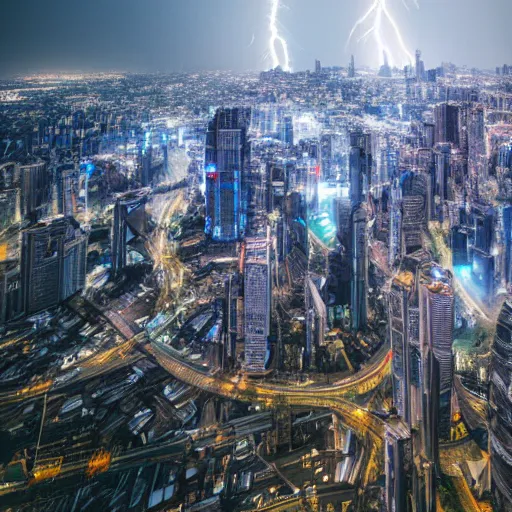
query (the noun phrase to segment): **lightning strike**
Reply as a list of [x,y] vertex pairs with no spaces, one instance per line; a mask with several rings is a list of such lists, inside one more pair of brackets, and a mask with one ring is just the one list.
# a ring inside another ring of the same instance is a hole
[[[270,56],[272,60],[272,67],[275,68],[279,66],[285,71],[287,72],[291,71],[288,47],[286,40],[280,35],[278,27],[278,11],[280,7],[280,0],[271,0],[271,10],[269,20],[269,30],[270,32],[269,47]],[[283,62],[279,57],[278,52],[279,46],[283,54]]]
[[[402,63],[405,58],[406,64],[412,64],[414,60],[413,56],[406,46],[399,27],[388,7],[387,0],[373,0],[372,4],[364,14],[355,23],[349,35],[345,48],[347,49],[355,34],[360,29],[366,29],[362,36],[357,39],[357,42],[366,41],[369,36],[373,34],[381,65],[388,58],[390,66],[394,66],[394,58],[387,41],[383,33],[383,22],[386,22],[391,27],[394,38],[400,50]],[[414,5],[419,8],[418,0],[413,0]],[[409,9],[407,1],[403,0],[404,5]],[[369,21],[371,24],[370,28],[366,28]]]

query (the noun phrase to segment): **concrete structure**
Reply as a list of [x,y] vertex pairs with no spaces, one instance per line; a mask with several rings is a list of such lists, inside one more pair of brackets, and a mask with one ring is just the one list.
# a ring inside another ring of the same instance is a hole
[[245,369],[250,372],[263,372],[265,368],[270,328],[271,300],[271,281],[270,250],[269,241],[265,238],[248,238],[245,244],[244,279],[244,328],[245,350]]

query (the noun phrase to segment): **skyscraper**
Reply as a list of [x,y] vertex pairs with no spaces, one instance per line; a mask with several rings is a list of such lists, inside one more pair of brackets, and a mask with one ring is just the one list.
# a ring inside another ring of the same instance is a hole
[[58,175],[58,208],[59,212],[66,216],[72,216],[76,215],[77,204],[79,193],[79,172],[71,163],[70,165],[66,165],[57,170]]
[[427,177],[423,174],[409,171],[403,174],[401,179],[402,199],[402,240],[401,247],[404,255],[410,254],[423,247],[423,231],[426,226],[426,213]]
[[112,274],[115,274],[127,266],[127,252],[129,244],[133,245],[139,240],[144,239],[147,232],[147,218],[145,208],[147,197],[142,193],[134,193],[118,198],[115,205],[112,224],[111,245]]
[[350,78],[354,78],[355,76],[355,66],[354,55],[351,55],[351,58],[348,69],[348,77]]
[[50,174],[44,161],[37,161],[35,162],[19,166],[17,172],[19,176],[21,191],[21,213],[22,217],[30,218],[33,220],[39,220],[47,214],[47,209],[49,206],[51,185],[50,180]]
[[434,115],[436,130],[435,143],[451,143],[455,145],[459,145],[459,107],[456,105],[452,105],[445,103],[435,106]]
[[421,59],[421,51],[417,49],[416,54],[416,64],[415,68],[416,74],[416,80],[421,83],[424,79],[425,73],[425,69],[423,61]]
[[490,392],[489,398],[490,404],[490,445],[492,489],[496,510],[503,512],[512,512],[512,398],[510,392],[512,384],[512,303],[508,301],[503,304],[498,321],[491,357]]
[[244,327],[245,349],[245,367],[248,372],[263,372],[265,368],[270,328],[271,294],[271,274],[269,248],[269,241],[265,238],[248,238],[245,243],[244,280]]
[[454,296],[451,273],[433,262],[426,262],[418,269],[420,325],[419,332],[422,362],[423,396],[423,423],[422,427],[424,451],[427,459],[437,464],[439,455],[438,448],[439,439],[449,440],[451,431],[451,405],[453,378],[453,357],[452,352],[454,317]]
[[411,509],[410,504],[410,482],[412,466],[412,455],[411,434],[408,426],[402,421],[398,419],[388,421],[385,434],[385,469],[386,479],[385,496],[386,506],[385,510],[396,512],[407,512]]
[[364,206],[354,208],[352,215],[352,265],[351,288],[352,324],[353,331],[364,330],[367,324],[368,302],[368,243],[367,220],[367,213]]
[[449,182],[451,167],[451,145],[446,143],[436,145],[435,154],[434,152],[435,162],[435,195],[438,195],[442,202],[449,198]]
[[244,232],[246,222],[246,213],[243,208],[246,203],[245,192],[243,188],[243,179],[249,163],[249,145],[247,139],[247,133],[250,122],[251,113],[250,109],[219,109],[209,125],[206,138],[205,168],[206,178],[206,215],[205,232],[211,235],[214,240],[221,241],[237,241]]
[[388,305],[390,337],[393,356],[392,374],[393,396],[393,402],[399,414],[407,424],[411,426],[411,374],[412,350],[410,336],[410,308],[411,296],[414,292],[414,275],[410,272],[400,272],[393,280],[389,296],[389,307]]
[[365,184],[367,180],[366,174],[367,170],[366,165],[366,157],[363,149],[359,147],[352,147],[350,151],[349,167],[350,175],[350,195],[351,203],[353,207],[364,201],[365,195]]
[[46,223],[42,223],[23,231],[22,238],[21,261],[21,283],[23,295],[24,314],[32,314],[53,307],[82,289],[85,285],[87,246],[87,235],[81,231],[79,225],[71,218],[60,218]]

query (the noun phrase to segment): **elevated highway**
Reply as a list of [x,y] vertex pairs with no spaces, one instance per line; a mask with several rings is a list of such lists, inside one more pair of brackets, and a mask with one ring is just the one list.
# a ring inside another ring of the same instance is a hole
[[346,398],[347,394],[363,394],[379,386],[389,374],[391,358],[389,352],[363,371],[328,387],[312,386],[303,388],[291,386],[266,384],[245,380],[235,382],[209,373],[206,369],[200,368],[184,360],[174,349],[160,342],[154,342],[145,346],[145,350],[155,358],[159,365],[179,380],[213,394],[242,401],[261,401],[270,407],[276,404],[286,404],[292,406],[303,406],[329,409],[336,413],[344,425],[355,432],[365,447],[364,460],[366,468],[361,480],[363,490],[369,483],[377,479],[383,463],[383,447],[385,431],[385,422],[360,406]]

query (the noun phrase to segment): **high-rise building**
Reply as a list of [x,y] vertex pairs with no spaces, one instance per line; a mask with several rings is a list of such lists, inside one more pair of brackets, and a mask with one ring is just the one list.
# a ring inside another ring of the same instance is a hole
[[398,179],[394,179],[390,190],[389,199],[389,221],[388,262],[391,268],[402,254],[402,217],[403,217],[401,205],[401,188],[398,183]]
[[387,421],[385,435],[385,469],[386,481],[385,492],[386,510],[390,512],[408,512],[411,510],[410,499],[412,461],[412,455],[411,434],[409,428],[406,423],[398,419]]
[[365,176],[366,171],[365,164],[365,158],[364,151],[358,147],[352,147],[350,151],[349,167],[350,175],[350,196],[352,207],[356,206],[364,200],[364,187],[366,179]]
[[139,241],[144,240],[147,233],[147,219],[145,207],[147,197],[142,193],[133,193],[118,198],[115,205],[112,224],[111,245],[112,275],[114,275],[127,266],[128,262],[128,246],[136,244]]
[[354,78],[355,76],[355,64],[354,55],[351,55],[351,58],[348,69],[348,77],[350,78]]
[[21,216],[27,218],[34,220],[38,220],[47,215],[49,206],[51,191],[51,179],[45,162],[41,161],[36,162],[19,166],[17,171],[21,189]]
[[455,145],[459,145],[459,107],[456,105],[451,105],[447,103],[443,103],[435,107],[434,114],[436,132],[435,143],[451,143]]
[[505,301],[499,316],[491,357],[490,392],[489,398],[490,406],[490,443],[492,487],[495,509],[501,512],[512,512],[512,398],[510,392],[512,385],[512,305],[511,301]]
[[225,316],[226,320],[223,324],[225,335],[224,350],[227,357],[230,362],[234,362],[236,355],[236,342],[243,325],[243,299],[242,295],[243,287],[242,278],[241,274],[238,273],[229,275],[225,282]]
[[416,64],[415,68],[416,74],[416,79],[418,82],[422,82],[424,80],[425,76],[425,68],[424,63],[421,59],[421,51],[417,49],[416,54]]
[[443,202],[449,198],[449,180],[451,173],[451,145],[447,143],[437,145],[434,153],[435,161],[435,193]]
[[249,163],[249,145],[247,139],[247,133],[250,122],[251,113],[250,109],[234,109],[219,109],[209,125],[206,138],[205,168],[206,178],[206,215],[205,232],[218,241],[236,241],[243,235],[246,223],[246,213],[243,207],[246,202],[243,196],[247,193],[243,187],[243,179]]
[[393,402],[398,413],[408,425],[411,425],[411,379],[412,349],[410,335],[410,305],[412,301],[411,296],[414,292],[414,275],[410,272],[405,271],[400,273],[393,279],[389,296],[389,307],[388,305],[390,337],[393,356],[392,363]]
[[268,338],[270,331],[271,297],[271,283],[270,248],[269,239],[261,237],[262,238],[248,238],[245,243],[244,280],[244,309],[245,367],[248,372],[264,372],[268,347]]
[[24,314],[32,314],[53,307],[57,305],[85,287],[87,247],[87,236],[72,218],[61,218],[45,223],[41,223],[22,232],[21,265],[21,283],[23,295]]
[[427,214],[427,196],[427,178],[425,174],[410,171],[403,174],[401,179],[402,199],[402,241],[401,245],[403,254],[410,254],[423,247],[423,231],[426,226]]
[[364,206],[359,206],[354,209],[352,213],[352,264],[351,289],[352,327],[354,331],[364,330],[367,326],[368,308],[368,242],[367,219],[367,213]]
[[63,167],[57,170],[59,176],[58,179],[58,212],[66,216],[75,216],[77,212],[77,206],[79,194],[79,170],[74,168],[74,165],[70,164]]
[[291,145],[293,144],[293,116],[285,116],[280,124],[280,140],[285,143]]
[[449,440],[451,433],[451,408],[453,377],[454,368],[452,351],[454,319],[454,296],[451,273],[433,262],[426,262],[419,267],[418,284],[420,321],[419,325],[420,351],[422,359],[423,417],[422,433],[424,450],[427,459],[435,463],[438,468],[439,456],[439,440]]
[[317,59],[316,61],[315,59],[315,72],[318,73],[316,74],[321,73],[322,69],[321,61]]
[[20,279],[20,268],[17,261],[5,261],[0,263],[0,325],[20,317],[23,313],[22,290]]

